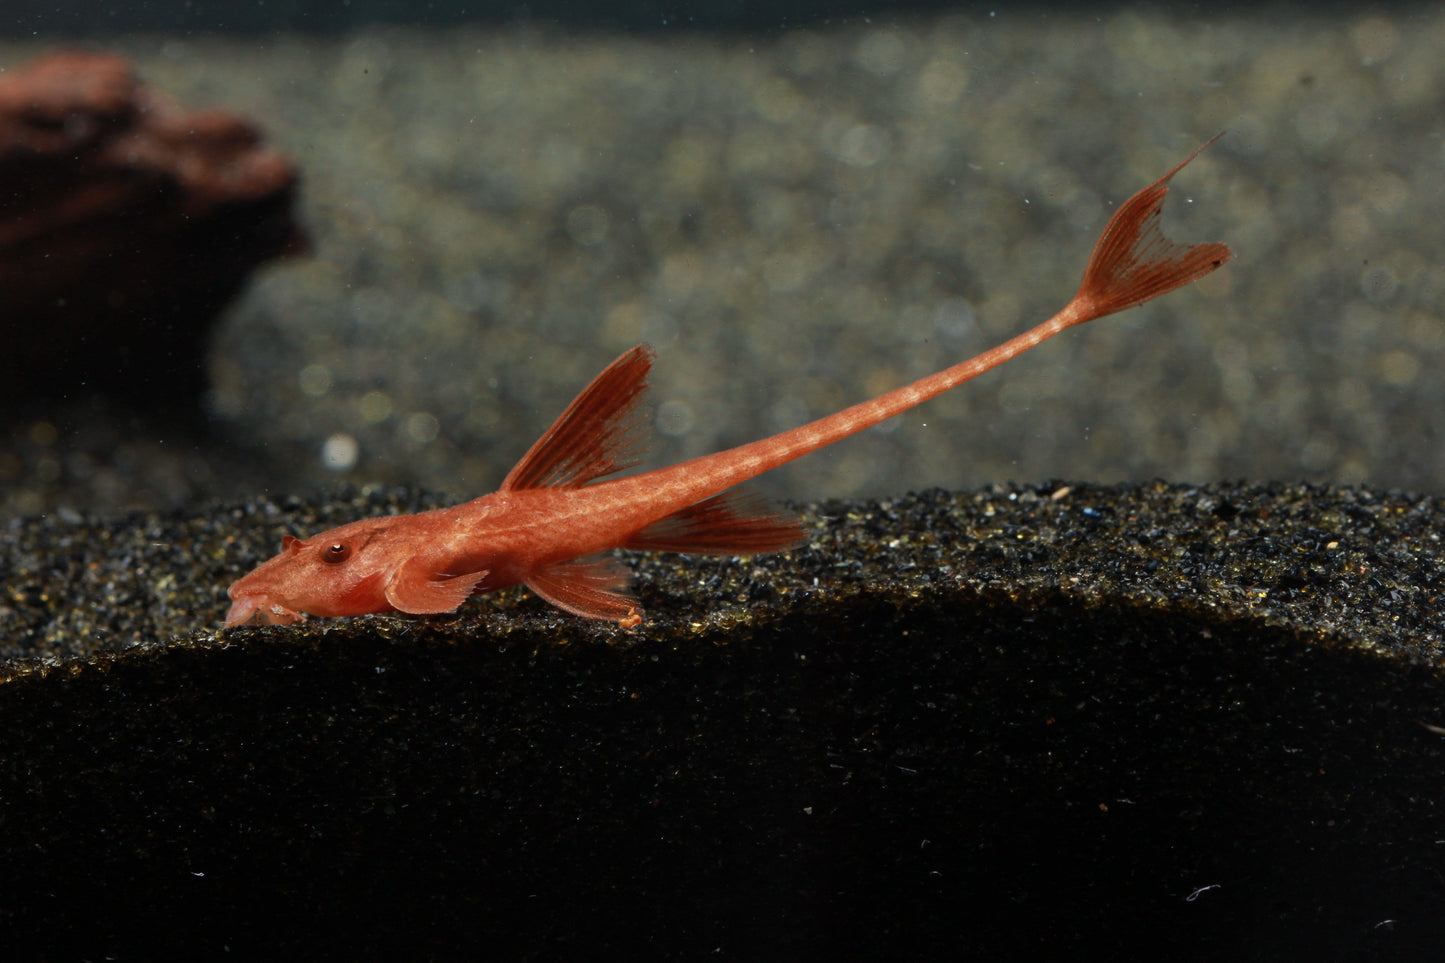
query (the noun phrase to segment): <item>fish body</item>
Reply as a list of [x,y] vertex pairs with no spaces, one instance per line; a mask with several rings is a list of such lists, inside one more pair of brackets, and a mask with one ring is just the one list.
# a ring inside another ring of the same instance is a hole
[[1233,255],[1224,243],[1178,245],[1162,236],[1157,222],[1169,181],[1198,151],[1120,206],[1097,241],[1078,292],[1057,315],[989,351],[884,394],[777,435],[668,467],[621,478],[608,477],[635,464],[646,440],[637,414],[654,354],[643,344],[624,353],[589,384],[508,475],[497,492],[454,506],[415,514],[359,520],[305,539],[285,536],[281,552],[232,584],[226,625],[292,623],[310,616],[345,616],[393,612],[431,614],[455,611],[468,597],[522,583],[559,609],[632,627],[641,621],[641,607],[628,588],[629,570],[603,553],[616,548],[723,554],[753,554],[786,550],[804,541],[797,517],[735,490],[735,485],[903,412],[1022,353],[1068,327],[1143,303],[1202,277],[1226,263]]
[[[281,552],[232,585],[226,625],[302,622],[306,615],[337,616],[394,612],[429,614],[453,611],[470,596],[523,583],[558,607],[577,614],[625,621],[641,611],[626,590],[629,571],[615,559],[595,557],[611,548],[668,549],[734,554],[784,550],[802,542],[802,530],[795,517],[747,498],[720,497],[694,509],[691,521],[640,497],[649,484],[645,475],[576,489],[541,488],[500,491],[455,506],[413,514],[359,520],[303,540],[286,535]],[[651,360],[644,348],[624,357],[633,360]]]

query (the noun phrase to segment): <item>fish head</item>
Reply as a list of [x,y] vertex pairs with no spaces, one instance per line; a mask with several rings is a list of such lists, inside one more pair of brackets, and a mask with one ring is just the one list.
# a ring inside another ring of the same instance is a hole
[[391,561],[385,546],[390,519],[376,519],[353,523],[304,539],[289,535],[283,538],[281,552],[230,585],[228,594],[232,602],[224,623],[228,627],[246,624],[276,625],[303,622],[308,615],[329,616],[359,615],[395,611],[382,590]]

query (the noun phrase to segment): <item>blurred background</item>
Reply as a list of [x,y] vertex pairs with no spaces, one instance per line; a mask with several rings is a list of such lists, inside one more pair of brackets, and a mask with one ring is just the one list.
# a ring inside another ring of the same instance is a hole
[[[1445,258],[1445,60],[1445,11],[1434,6],[1237,9],[1199,6],[835,5],[528,4],[478,16],[428,5],[430,20],[408,19],[402,4],[108,6],[103,14],[21,0],[0,13],[0,88],[48,52],[78,48],[122,56],[156,105],[241,119],[254,134],[248,161],[223,158],[208,182],[241,184],[240,165],[275,189],[259,207],[213,201],[225,215],[210,233],[151,246],[132,228],[90,236],[89,266],[36,303],[64,303],[65,327],[0,295],[13,389],[0,399],[0,516],[181,507],[260,493],[307,496],[342,486],[410,484],[467,498],[488,491],[596,372],[638,340],[655,345],[650,466],[665,464],[781,431],[968,357],[1048,317],[1071,297],[1097,235],[1115,206],[1222,129],[1225,136],[1177,176],[1165,210],[1166,232],[1179,241],[1225,240],[1237,259],[1199,284],[1063,336],[919,409],[762,478],[764,492],[799,501],[1013,481],[1306,480],[1427,491],[1445,488]],[[24,171],[3,184],[12,240],[40,265],[48,257]],[[169,122],[183,183],[192,121]],[[263,239],[240,270],[229,260],[241,236]],[[76,126],[62,110],[35,129],[69,137]],[[12,288],[38,277],[28,266],[5,277]],[[25,111],[29,87],[0,96]],[[244,140],[221,124],[218,142]]]

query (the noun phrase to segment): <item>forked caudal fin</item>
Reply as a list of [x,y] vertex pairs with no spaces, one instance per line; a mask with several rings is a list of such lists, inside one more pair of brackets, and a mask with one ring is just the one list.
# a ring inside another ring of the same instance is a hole
[[1143,303],[1199,279],[1228,262],[1232,255],[1226,244],[1214,242],[1185,246],[1172,241],[1162,235],[1159,225],[1161,207],[1168,192],[1170,179],[1223,133],[1214,136],[1157,181],[1129,198],[1113,215],[1096,244],[1075,301],[1083,311],[1079,321],[1105,316]]

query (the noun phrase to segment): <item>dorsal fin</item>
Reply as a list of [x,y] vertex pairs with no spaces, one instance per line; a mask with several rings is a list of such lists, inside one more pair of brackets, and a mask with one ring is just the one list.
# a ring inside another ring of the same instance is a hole
[[637,345],[609,365],[576,398],[511,471],[498,490],[502,491],[549,487],[574,488],[636,464],[646,445],[645,429],[638,415],[638,404],[647,389],[647,377],[655,354],[648,345]]

